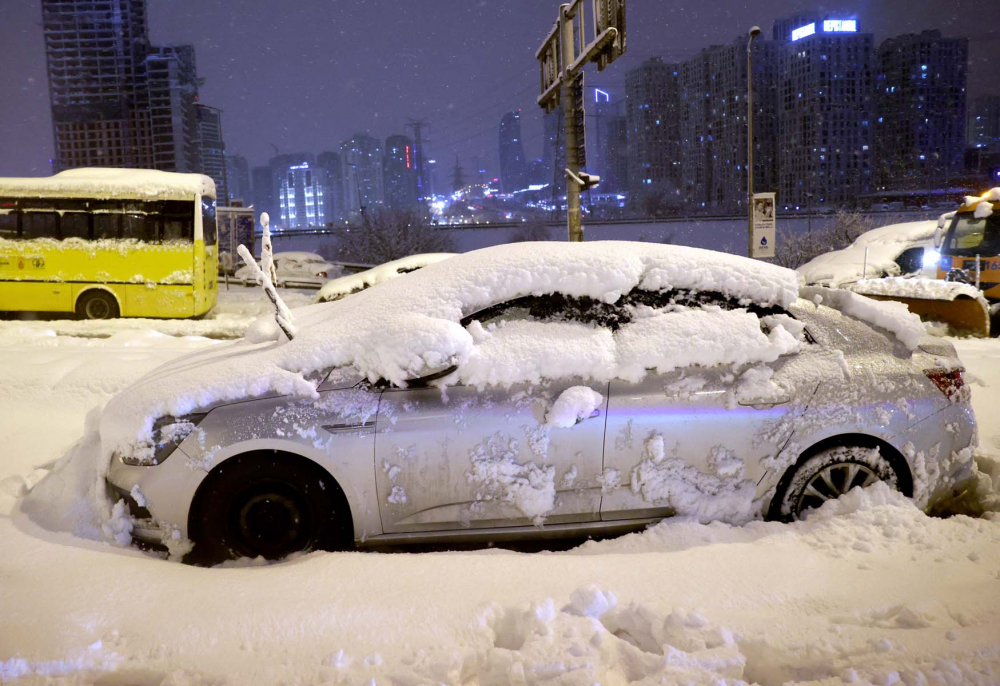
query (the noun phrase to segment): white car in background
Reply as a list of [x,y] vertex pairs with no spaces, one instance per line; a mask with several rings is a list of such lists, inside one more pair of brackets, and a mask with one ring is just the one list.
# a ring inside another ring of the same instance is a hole
[[405,274],[454,256],[454,253],[428,253],[414,255],[388,262],[359,273],[346,275],[328,282],[322,287],[315,302],[332,302]]
[[935,279],[939,257],[935,242],[939,229],[952,214],[947,214],[936,220],[927,220],[894,224],[878,228],[862,234],[848,247],[820,255],[797,269],[805,284],[837,287],[865,279],[914,274]]
[[[307,252],[276,252],[273,257],[278,282],[277,287],[319,288],[329,279],[339,276],[342,271],[341,267],[330,263],[318,254]],[[255,283],[254,272],[247,264],[235,272],[234,278],[246,285]]]

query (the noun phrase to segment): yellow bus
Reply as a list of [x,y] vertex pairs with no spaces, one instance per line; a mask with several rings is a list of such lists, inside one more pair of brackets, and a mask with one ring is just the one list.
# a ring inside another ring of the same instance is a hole
[[180,318],[198,317],[209,311],[217,301],[218,262],[214,183],[208,176],[133,169],[80,168],[41,178],[0,178],[0,311],[67,312],[89,320],[125,317]]

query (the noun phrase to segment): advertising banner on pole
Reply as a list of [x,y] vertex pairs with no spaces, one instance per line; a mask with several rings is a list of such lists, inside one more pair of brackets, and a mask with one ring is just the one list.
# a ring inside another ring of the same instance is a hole
[[765,258],[774,257],[776,236],[776,206],[775,199],[776,195],[773,191],[769,193],[755,193],[753,197],[753,258]]

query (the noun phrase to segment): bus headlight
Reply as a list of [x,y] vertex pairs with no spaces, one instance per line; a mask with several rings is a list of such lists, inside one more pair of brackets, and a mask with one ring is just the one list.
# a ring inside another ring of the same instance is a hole
[[924,267],[929,267],[937,265],[940,260],[940,253],[938,250],[930,248],[924,248],[922,263]]
[[123,454],[119,457],[123,463],[130,466],[152,466],[160,464],[169,457],[185,438],[192,433],[208,413],[196,413],[179,417],[165,416],[158,419],[154,422],[152,443],[139,446],[130,454]]

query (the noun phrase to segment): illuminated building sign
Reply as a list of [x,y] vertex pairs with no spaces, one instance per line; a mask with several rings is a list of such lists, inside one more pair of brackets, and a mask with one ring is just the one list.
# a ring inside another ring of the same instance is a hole
[[814,34],[816,29],[815,23],[810,23],[810,24],[803,26],[792,31],[791,36],[791,41],[796,41]]
[[823,23],[823,32],[857,32],[857,24],[856,20],[825,20]]

